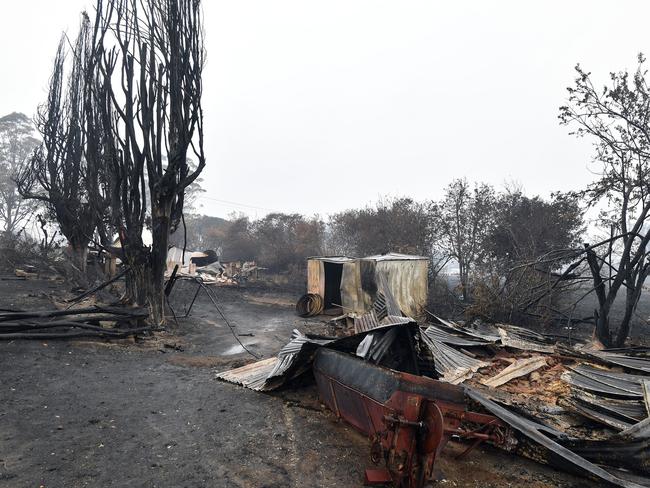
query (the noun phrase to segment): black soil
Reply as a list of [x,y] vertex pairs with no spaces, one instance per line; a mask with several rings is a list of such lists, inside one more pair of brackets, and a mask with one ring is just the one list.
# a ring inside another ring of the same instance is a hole
[[[254,359],[240,348],[227,325],[202,291],[189,318],[171,320],[170,330],[145,341],[0,341],[0,487],[313,487],[362,487],[363,470],[370,466],[366,439],[337,419],[319,403],[314,387],[310,384],[273,394],[262,394],[216,380],[215,373]],[[275,293],[218,288],[219,305],[237,334],[254,334],[238,336],[254,354],[265,357],[273,356],[288,339],[292,329],[323,328],[321,323],[296,318],[292,306],[294,296]],[[591,486],[547,467],[503,453],[488,446],[476,449],[461,461],[453,459],[465,446],[450,445],[438,464],[438,481],[433,486],[478,487],[525,486]],[[65,293],[65,284],[40,280],[0,281],[0,308],[51,309],[50,296]],[[177,316],[183,315],[195,289],[193,283],[179,283],[171,299]]]

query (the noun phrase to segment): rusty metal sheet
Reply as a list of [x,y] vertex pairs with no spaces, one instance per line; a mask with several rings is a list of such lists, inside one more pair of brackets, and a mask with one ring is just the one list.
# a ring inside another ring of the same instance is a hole
[[427,378],[376,366],[343,353],[323,348],[316,353],[314,368],[319,394],[324,403],[339,417],[370,438],[371,444],[371,458],[376,465],[383,461],[386,467],[378,473],[375,469],[366,471],[366,481],[389,482],[391,486],[405,488],[422,488],[431,476],[435,459],[451,436],[474,440],[474,445],[485,440],[495,443],[507,443],[511,439],[506,426],[493,416],[467,411],[463,389],[459,387]]
[[323,261],[311,259],[307,261],[307,293],[317,294],[323,297],[325,293]]
[[428,260],[415,260],[393,261],[389,260],[375,261],[375,273],[378,287],[385,295],[390,292],[394,298],[398,310],[388,310],[388,314],[397,315],[403,314],[417,319],[423,317],[428,298]]

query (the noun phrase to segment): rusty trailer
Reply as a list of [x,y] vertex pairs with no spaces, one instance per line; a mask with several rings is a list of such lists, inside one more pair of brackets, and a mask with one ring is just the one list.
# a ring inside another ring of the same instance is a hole
[[313,369],[321,399],[336,415],[370,438],[371,462],[385,466],[366,470],[365,481],[366,485],[389,484],[401,488],[421,488],[432,475],[435,460],[452,436],[472,441],[468,448],[461,456],[467,453],[483,441],[489,441],[496,445],[505,446],[512,441],[507,425],[493,415],[468,411],[463,388],[421,376],[396,371],[358,359],[351,355],[321,347],[316,354]]

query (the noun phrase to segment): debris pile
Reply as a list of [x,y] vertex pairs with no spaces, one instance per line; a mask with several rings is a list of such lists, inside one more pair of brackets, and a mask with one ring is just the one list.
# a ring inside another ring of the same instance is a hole
[[28,312],[29,311],[5,311],[0,314],[0,340],[29,339],[48,339],[90,337],[115,338],[124,338],[139,333],[151,330],[149,326],[142,325],[149,313],[145,308],[105,307],[96,306],[72,309]]
[[481,324],[472,327],[433,316],[430,322],[419,325],[409,317],[403,317],[386,282],[381,280],[371,311],[355,319],[346,337],[329,339],[296,332],[278,356],[216,375],[220,378],[260,391],[273,390],[311,369],[316,378],[321,398],[334,412],[370,438],[372,460],[385,463],[385,468],[366,471],[366,483],[392,482],[395,486],[421,487],[429,476],[435,458],[449,439],[472,439],[471,448],[483,440],[521,455],[618,486],[629,487],[650,486],[650,348],[596,351],[556,341],[528,329],[505,324]]

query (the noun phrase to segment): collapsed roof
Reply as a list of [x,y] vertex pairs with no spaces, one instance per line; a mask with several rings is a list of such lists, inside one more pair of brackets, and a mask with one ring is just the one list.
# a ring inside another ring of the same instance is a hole
[[[633,488],[650,485],[650,357],[647,350],[589,351],[574,345],[554,342],[547,337],[530,330],[505,324],[487,324],[474,328],[434,317],[432,323],[421,326],[409,318],[385,315],[378,321],[373,308],[348,337],[334,339],[312,336],[295,331],[290,342],[283,348],[278,356],[218,374],[218,378],[262,391],[272,390],[311,370],[313,361],[321,349],[334,350],[344,354],[331,358],[356,357],[372,367],[407,373],[414,377],[428,377],[450,386],[458,385],[467,405],[477,405],[510,427],[516,442],[508,447],[512,452],[618,486]],[[350,388],[358,388],[346,377],[334,379]]]

